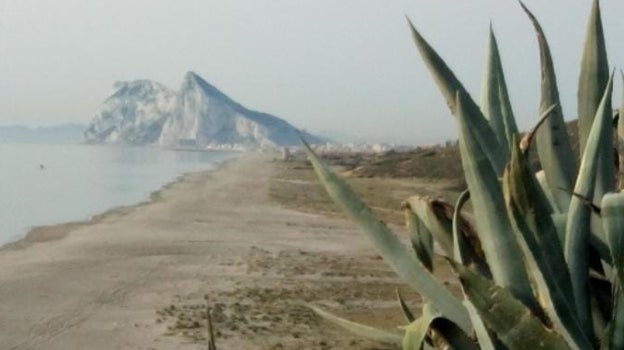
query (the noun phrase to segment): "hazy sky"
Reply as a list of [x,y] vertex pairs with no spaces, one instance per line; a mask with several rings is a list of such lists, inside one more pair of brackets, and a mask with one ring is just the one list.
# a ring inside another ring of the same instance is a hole
[[[193,70],[247,107],[274,114],[313,132],[328,131],[364,138],[405,143],[428,143],[456,137],[456,126],[412,42],[404,16],[408,15],[426,38],[434,45],[477,99],[479,95],[489,21],[493,23],[498,38],[514,108],[521,128],[528,128],[536,119],[539,89],[538,55],[534,31],[515,0],[122,0],[0,0],[0,124],[50,124],[70,121],[87,123],[96,112],[100,103],[111,93],[115,81],[143,78],[155,80],[177,89],[186,71]],[[576,90],[583,37],[591,0],[525,0],[542,22],[553,51],[566,116],[568,120],[576,114]],[[615,37],[624,33],[624,0],[602,0],[610,64],[620,68],[624,65],[624,41]]]

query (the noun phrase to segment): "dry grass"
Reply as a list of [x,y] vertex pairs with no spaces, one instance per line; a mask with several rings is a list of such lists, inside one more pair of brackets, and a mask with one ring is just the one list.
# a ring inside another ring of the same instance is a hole
[[[389,223],[399,225],[403,225],[403,215],[400,209],[401,202],[409,197],[417,194],[446,199],[453,203],[464,188],[462,180],[455,175],[431,177],[421,177],[410,174],[408,164],[414,164],[420,160],[411,158],[415,152],[403,153],[391,152],[380,156],[356,154],[340,154],[325,155],[324,157],[347,181],[361,198],[375,211],[379,218]],[[282,206],[302,211],[337,216],[343,215],[328,196],[313,171],[310,164],[301,154],[297,154],[291,162],[276,163],[276,169],[270,188],[270,196],[274,201]],[[439,170],[448,165],[446,155],[440,163],[432,167]],[[413,171],[418,174],[425,169],[419,167]],[[443,154],[451,154],[453,151],[444,151]],[[403,164],[395,168],[392,164]]]

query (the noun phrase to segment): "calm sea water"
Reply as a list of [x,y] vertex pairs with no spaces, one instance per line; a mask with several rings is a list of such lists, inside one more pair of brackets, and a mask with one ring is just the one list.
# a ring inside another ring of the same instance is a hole
[[235,157],[236,153],[220,152],[201,152],[164,150],[151,147],[113,147],[77,145],[0,144],[0,245],[21,238],[32,227],[87,219],[96,214],[117,206],[134,204],[149,199],[150,194],[185,173],[212,169],[219,163]]

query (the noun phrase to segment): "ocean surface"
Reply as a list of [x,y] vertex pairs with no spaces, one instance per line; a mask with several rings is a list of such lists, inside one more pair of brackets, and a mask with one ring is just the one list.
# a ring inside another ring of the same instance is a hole
[[135,204],[149,199],[151,193],[163,187],[185,173],[214,169],[218,164],[237,155],[229,152],[206,152],[165,150],[153,147],[122,147],[83,145],[39,144],[0,144],[0,245],[22,238],[33,227],[87,219],[114,207]]

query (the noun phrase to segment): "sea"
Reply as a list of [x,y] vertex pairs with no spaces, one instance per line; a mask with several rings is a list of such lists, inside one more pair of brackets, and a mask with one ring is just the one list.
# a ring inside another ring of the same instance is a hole
[[178,150],[169,150],[156,147],[125,147],[73,144],[14,144],[0,143],[0,245],[20,239],[33,227],[85,220],[115,207],[135,204],[148,200],[151,193],[187,173],[212,170],[221,163],[238,155],[234,152]]

